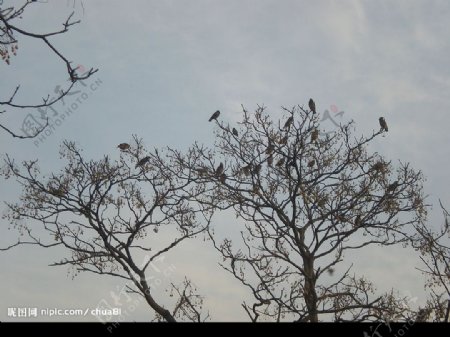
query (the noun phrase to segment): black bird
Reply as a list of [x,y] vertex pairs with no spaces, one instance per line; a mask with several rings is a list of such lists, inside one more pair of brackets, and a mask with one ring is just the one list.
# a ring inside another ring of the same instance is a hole
[[119,149],[124,151],[129,149],[130,147],[130,145],[126,143],[122,143],[117,146]]
[[399,185],[398,181],[395,181],[395,182],[389,185],[387,189],[388,192],[392,192],[395,191],[395,190]]
[[211,117],[209,118],[209,122],[213,121],[211,120],[216,120],[219,116],[220,115],[220,111],[218,109],[217,111],[213,113]]
[[312,160],[308,162],[307,166],[310,168],[314,166],[315,165],[315,161],[313,158]]
[[225,173],[223,173],[220,175],[220,179],[221,183],[225,184],[226,180],[226,178],[227,178]]
[[234,136],[238,137],[238,132],[233,126],[232,132]]
[[354,222],[354,227],[359,227],[361,223],[361,216],[362,215],[358,214],[355,219]]
[[224,167],[223,163],[221,162],[218,167],[217,167],[215,172],[216,176],[220,176],[223,173]]
[[135,167],[136,168],[140,166],[142,167],[143,166],[148,162],[149,162],[150,158],[150,156],[147,156],[145,157],[138,161],[138,162]]
[[248,176],[250,173],[250,169],[251,171],[252,166],[253,165],[249,164],[248,165],[242,168],[241,170],[244,174]]
[[315,103],[311,97],[308,103],[309,104],[309,108],[313,113],[314,115],[316,112],[316,107]]
[[388,127],[386,122],[384,118],[385,117],[380,117],[379,119],[379,123],[381,127],[382,132],[383,130],[387,132],[388,132]]
[[286,134],[286,136],[279,140],[279,144],[284,145],[286,145],[288,140],[288,136]]
[[285,160],[284,158],[281,158],[276,164],[277,167],[280,167],[284,164]]
[[272,166],[273,162],[273,156],[271,155],[267,158],[267,162],[269,166]]
[[275,146],[271,143],[270,142],[265,152],[266,154],[271,155],[273,152],[275,147],[273,147]]
[[292,124],[293,120],[293,116],[292,116],[290,117],[289,117],[284,126],[284,129],[289,129],[291,124]]
[[261,168],[261,164],[259,164],[255,166],[253,170],[253,173],[257,175],[259,175]]

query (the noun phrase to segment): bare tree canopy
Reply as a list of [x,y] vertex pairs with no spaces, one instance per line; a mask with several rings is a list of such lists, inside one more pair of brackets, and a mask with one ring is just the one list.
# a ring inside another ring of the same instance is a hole
[[[0,56],[5,63],[9,65],[11,62],[11,56],[17,55],[19,48],[19,43],[20,37],[27,37],[41,41],[56,57],[64,66],[69,77],[70,83],[67,87],[60,90],[56,97],[43,97],[41,102],[35,103],[17,103],[15,98],[20,88],[20,83],[15,87],[6,99],[0,98],[0,107],[12,109],[23,109],[44,108],[50,106],[64,98],[72,89],[77,82],[88,78],[98,70],[92,68],[82,75],[79,69],[52,43],[51,39],[55,36],[63,34],[69,31],[70,27],[81,21],[72,21],[73,13],[63,23],[63,28],[49,33],[39,33],[31,32],[21,28],[16,22],[21,20],[28,6],[32,5],[37,5],[36,1],[26,0],[20,5],[5,7],[5,9],[0,2]],[[35,130],[34,135],[20,135],[8,128],[4,122],[0,123],[0,128],[5,131],[13,137],[24,139],[25,138],[34,138],[44,130],[48,125],[48,118],[46,123],[42,128]],[[0,110],[0,117],[6,115],[2,115],[8,111],[7,110]]]
[[[242,120],[233,126],[222,121],[218,114],[205,125],[214,125],[216,141],[212,148],[195,143],[184,153],[172,148],[149,151],[137,137],[112,147],[121,158],[114,161],[107,156],[97,161],[85,159],[73,142],[63,142],[60,155],[68,162],[62,171],[46,176],[40,172],[37,161],[27,161],[18,166],[8,155],[2,173],[7,178],[14,178],[23,186],[21,202],[8,204],[7,220],[19,231],[19,240],[3,250],[27,244],[45,247],[62,246],[71,254],[52,264],[56,266],[69,265],[76,273],[83,271],[112,276],[131,281],[128,291],[143,297],[159,319],[167,321],[203,321],[209,317],[203,311],[203,299],[187,277],[181,285],[172,284],[171,309],[161,303],[167,296],[150,288],[147,281],[149,265],[167,252],[178,249],[185,240],[198,237],[209,238],[223,259],[220,265],[234,276],[253,296],[252,303],[243,302],[242,307],[250,320],[317,322],[322,321],[448,321],[448,263],[448,245],[442,240],[448,233],[447,211],[443,208],[446,221],[441,233],[434,232],[426,227],[427,216],[422,173],[401,162],[394,164],[368,147],[372,141],[389,141],[381,137],[387,130],[374,119],[374,131],[367,136],[355,136],[353,120],[330,133],[322,132],[320,114],[302,107],[284,108],[281,118],[271,117],[260,105],[253,114],[243,108]],[[393,290],[381,294],[372,281],[349,265],[347,257],[369,246],[387,247],[393,245],[412,246],[420,251],[430,278],[430,288],[435,290],[425,308],[411,308],[406,297]],[[219,238],[211,228],[213,214],[233,210],[240,227],[240,236]]]
[[[47,178],[41,176],[37,161],[24,162],[21,169],[8,156],[3,173],[8,177],[15,177],[25,190],[20,203],[8,205],[7,219],[20,233],[20,240],[6,249],[19,245],[31,244],[46,247],[63,246],[70,255],[55,262],[54,266],[70,265],[75,273],[86,272],[113,276],[131,281],[128,291],[142,296],[159,317],[166,321],[184,320],[199,321],[206,319],[201,311],[202,297],[196,294],[190,281],[186,278],[181,286],[173,285],[173,292],[179,296],[171,311],[160,305],[161,297],[167,293],[153,291],[147,280],[151,264],[159,259],[170,250],[176,249],[184,241],[205,232],[211,217],[204,217],[204,210],[191,208],[188,199],[196,196],[199,191],[177,177],[177,172],[185,169],[179,165],[178,159],[160,155],[158,151],[147,152],[139,139],[135,138],[127,152],[121,152],[119,161],[112,161],[106,156],[99,161],[85,160],[80,150],[71,142],[63,142],[60,155],[67,160],[67,165],[61,172],[52,174]],[[146,163],[135,168],[135,164],[145,155]]]
[[[371,295],[375,286],[364,277],[356,277],[350,269],[342,270],[339,266],[345,259],[345,253],[356,253],[359,249],[371,245],[385,246],[406,243],[414,225],[425,219],[426,213],[423,201],[422,174],[401,163],[397,169],[387,160],[377,153],[370,153],[366,147],[385,130],[380,130],[367,137],[352,136],[353,122],[343,125],[332,134],[319,134],[320,127],[319,116],[312,111],[297,107],[285,109],[286,119],[273,120],[262,106],[253,114],[243,108],[243,120],[233,130],[224,122],[217,120],[216,142],[214,150],[197,145],[191,148],[191,156],[198,159],[187,166],[188,172],[196,171],[205,192],[197,202],[222,210],[233,208],[237,216],[245,222],[240,243],[230,239],[218,243],[211,234],[218,250],[226,262],[223,266],[252,291],[256,302],[243,305],[250,318],[255,321],[261,318],[279,321],[284,319],[316,322],[322,317],[338,321],[346,320],[353,321],[379,320],[387,316],[397,319],[411,314],[400,304],[404,300],[391,293],[376,297]],[[325,280],[328,275],[333,275],[332,282]]]

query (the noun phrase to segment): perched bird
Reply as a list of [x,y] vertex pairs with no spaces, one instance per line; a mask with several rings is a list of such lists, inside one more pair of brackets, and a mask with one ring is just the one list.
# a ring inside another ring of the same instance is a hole
[[288,140],[288,136],[286,134],[286,136],[281,139],[280,138],[279,144],[284,145],[286,145]]
[[225,184],[226,180],[226,178],[227,178],[225,173],[223,173],[220,175],[220,179],[221,183]]
[[309,168],[313,167],[315,164],[315,160],[313,159],[309,161],[307,165]]
[[130,147],[130,145],[126,143],[122,143],[117,146],[119,149],[124,151],[129,149]]
[[398,181],[395,181],[395,182],[389,185],[387,189],[388,192],[392,192],[395,191],[395,190],[399,185]]
[[269,143],[265,152],[266,154],[271,155],[273,152],[275,147],[274,146],[272,143]]
[[384,118],[385,117],[381,117],[379,118],[379,122],[382,132],[383,130],[387,132],[388,132],[388,127],[386,122]]
[[308,103],[309,104],[309,108],[313,113],[314,115],[316,112],[316,107],[315,103],[311,97]]
[[311,142],[313,142],[317,140],[318,139],[319,131],[318,129],[314,129],[311,134]]
[[259,175],[261,168],[261,164],[259,164],[255,166],[253,170],[253,173],[257,175]]
[[289,129],[291,124],[293,123],[293,116],[289,117],[287,121],[286,121],[284,125],[284,129]]
[[238,137],[238,130],[237,132],[236,128],[233,127],[232,132],[234,136]]
[[221,162],[218,167],[217,167],[215,172],[216,176],[220,176],[223,173],[224,167],[223,163]]
[[331,268],[331,267],[327,269],[328,274],[331,276],[334,274],[334,268]]
[[249,164],[241,168],[241,172],[248,176],[250,173],[252,166],[253,165]]
[[213,121],[211,120],[216,120],[219,116],[220,115],[220,111],[218,109],[217,111],[213,113],[213,115],[209,118],[209,122]]
[[269,166],[272,166],[273,162],[273,156],[271,155],[267,158],[267,162]]
[[354,222],[354,227],[359,227],[361,223],[361,216],[362,215],[358,214],[355,219]]
[[277,167],[280,167],[284,164],[285,160],[284,158],[281,158],[276,164]]
[[151,156],[147,156],[145,157],[138,161],[138,162],[135,167],[136,168],[140,166],[140,167],[144,166],[148,161],[149,163],[150,157]]

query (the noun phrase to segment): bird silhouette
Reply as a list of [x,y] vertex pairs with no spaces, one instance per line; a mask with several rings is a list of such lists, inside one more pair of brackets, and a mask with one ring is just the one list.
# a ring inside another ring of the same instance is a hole
[[238,137],[238,130],[237,132],[236,128],[233,127],[232,132],[234,136]]
[[129,149],[130,147],[130,145],[126,143],[122,143],[117,146],[119,149],[124,151]]
[[220,176],[223,173],[224,167],[223,163],[221,162],[218,167],[217,167],[215,172],[216,176]]
[[250,171],[252,166],[253,165],[249,164],[248,165],[242,168],[241,170],[244,174],[248,176],[250,173]]
[[223,173],[220,175],[220,179],[221,183],[225,184],[226,180],[226,178],[227,178],[225,173]]
[[284,125],[284,129],[289,129],[292,123],[293,123],[293,118],[294,120],[293,116],[290,116]]
[[362,215],[358,214],[355,219],[354,222],[354,227],[359,227],[361,223],[361,216]]
[[284,164],[285,160],[286,159],[282,158],[281,159],[277,161],[276,166],[279,167],[280,167]]
[[315,164],[315,160],[313,159],[309,161],[307,165],[309,168],[313,167]]
[[144,166],[145,164],[149,162],[150,158],[150,156],[147,156],[139,160],[135,167],[135,168]]
[[309,108],[313,113],[314,115],[316,112],[316,106],[314,101],[311,97],[308,103],[309,107]]
[[261,168],[261,164],[259,164],[255,166],[253,170],[253,173],[257,175],[259,175]]
[[387,132],[388,132],[388,127],[386,122],[384,118],[385,117],[381,117],[379,118],[379,122],[382,132],[383,130]]
[[275,147],[273,147],[275,146],[271,143],[270,142],[265,152],[266,154],[271,155],[273,152]]
[[273,156],[271,155],[267,158],[267,162],[269,166],[272,166],[273,162]]
[[314,129],[311,134],[311,142],[313,142],[317,140],[318,139],[319,131],[318,129]]
[[286,145],[288,140],[288,136],[286,134],[286,136],[281,139],[280,138],[279,144],[284,145]]
[[217,111],[213,113],[211,117],[209,118],[209,122],[211,122],[213,120],[217,120],[218,116],[219,118],[220,112],[218,109]]
[[395,191],[395,190],[399,185],[398,181],[396,181],[394,182],[388,186],[387,190],[388,192],[392,192]]

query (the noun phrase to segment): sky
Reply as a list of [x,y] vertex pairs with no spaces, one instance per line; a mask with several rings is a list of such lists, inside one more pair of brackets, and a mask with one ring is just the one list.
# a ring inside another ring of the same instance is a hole
[[[305,105],[312,96],[320,113],[328,109],[337,123],[355,120],[358,134],[368,134],[379,128],[378,117],[385,116],[390,131],[371,144],[371,148],[395,162],[408,162],[427,177],[424,186],[431,208],[430,226],[438,226],[442,220],[437,200],[450,207],[447,169],[450,163],[450,115],[450,70],[449,63],[450,3],[446,1],[386,1],[226,0],[121,1],[113,0],[41,0],[31,6],[15,24],[30,31],[47,32],[57,30],[73,10],[81,23],[72,27],[68,33],[53,38],[52,42],[75,64],[99,69],[86,84],[74,88],[88,94],[78,102],[76,94],[55,105],[55,116],[68,116],[40,139],[18,140],[0,131],[0,157],[8,154],[19,162],[26,159],[39,159],[43,171],[48,173],[64,166],[57,152],[63,139],[74,140],[88,158],[98,159],[106,154],[118,159],[117,144],[129,141],[135,133],[150,147],[170,146],[185,149],[195,141],[213,145],[213,126],[206,121],[213,112],[220,109],[222,119],[232,123],[240,120],[241,104],[251,111],[259,105],[265,105],[269,114],[278,115],[282,106]],[[8,308],[29,307],[68,309],[94,308],[102,301],[111,301],[111,293],[125,285],[112,278],[82,274],[73,279],[65,267],[48,267],[62,251],[22,247],[0,253],[0,290],[0,321],[22,320],[8,316]],[[215,251],[200,241],[193,241],[184,244],[182,254],[168,254],[164,263],[171,277],[163,277],[162,284],[189,276],[205,296],[205,304],[213,321],[247,320],[240,305],[250,294],[239,283],[217,265],[219,258]],[[0,62],[0,100],[7,99],[19,83],[21,88],[16,98],[21,103],[34,103],[67,83],[66,67],[41,43],[19,36],[19,49],[10,66]],[[392,287],[423,302],[426,298],[422,275],[415,269],[421,265],[418,256],[400,248],[381,249],[374,247],[357,256],[348,256],[358,271],[370,277],[380,289],[388,290]],[[20,130],[26,117],[35,110],[15,110],[2,114],[0,121],[15,130]],[[148,321],[154,315],[143,302],[130,305],[127,301],[128,310],[123,320]],[[0,181],[0,201],[15,201],[21,192],[13,180]],[[14,241],[15,234],[4,219],[0,219],[0,246]],[[96,320],[93,316],[40,316],[34,321],[63,321]],[[229,221],[226,214],[215,217],[215,226],[227,225]],[[3,8],[13,1],[4,0]],[[1,203],[0,213],[7,208]]]

